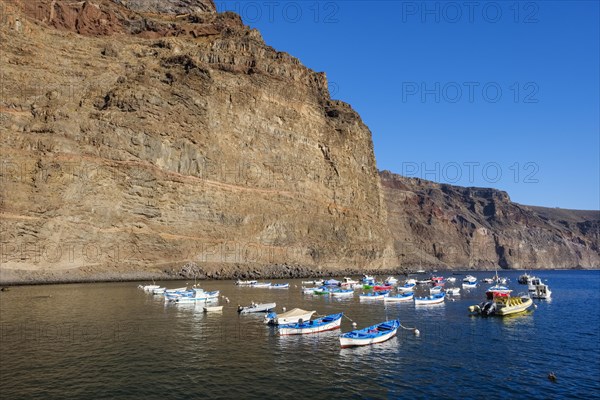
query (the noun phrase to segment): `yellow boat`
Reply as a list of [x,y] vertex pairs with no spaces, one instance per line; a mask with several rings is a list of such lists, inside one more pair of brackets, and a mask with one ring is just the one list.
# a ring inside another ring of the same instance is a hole
[[484,315],[496,315],[505,316],[520,313],[525,311],[532,306],[533,302],[531,298],[527,296],[513,297],[507,296],[509,295],[496,294],[492,301],[484,302],[478,305],[470,306],[469,311],[473,313],[474,312]]

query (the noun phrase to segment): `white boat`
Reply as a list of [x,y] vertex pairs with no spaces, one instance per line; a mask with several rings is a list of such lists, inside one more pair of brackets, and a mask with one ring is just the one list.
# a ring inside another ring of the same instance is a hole
[[409,283],[408,281],[402,286],[397,287],[397,291],[403,293],[407,292],[411,292],[415,289],[414,288],[416,285],[412,279],[413,282]]
[[270,289],[288,289],[290,285],[289,284],[289,283],[278,284],[276,283],[277,284],[272,284],[270,287]]
[[293,324],[279,325],[279,335],[283,336],[288,335],[310,334],[328,331],[340,328],[343,313],[339,313],[330,315],[313,320],[307,321],[300,323],[300,322]]
[[241,286],[248,286],[256,284],[258,282],[255,280],[237,280],[235,283],[236,285]]
[[408,292],[406,293],[402,293],[394,295],[390,295],[386,297],[384,297],[384,302],[401,302],[413,300],[414,296],[414,292]]
[[471,283],[472,284],[477,282],[477,278],[471,275],[467,275],[463,280],[463,282],[467,283]]
[[187,287],[179,287],[181,288],[170,289],[166,289],[165,292],[167,294],[182,293],[187,291]]
[[448,280],[446,281],[450,283],[454,283],[456,282],[456,278],[454,277],[449,277],[445,280]]
[[532,298],[541,299],[550,299],[552,293],[549,287],[540,280],[539,284],[535,285],[535,286],[534,290],[530,292],[530,294]]
[[312,316],[316,311],[307,311],[299,308],[295,308],[291,310],[278,315],[277,313],[273,312],[268,313],[265,317],[264,323],[274,325],[279,325],[303,322],[310,320]]
[[342,279],[341,286],[347,287],[346,286],[354,287],[352,286],[359,283],[359,282],[349,277],[345,277]]
[[156,295],[163,294],[164,294],[166,289],[165,287],[160,287],[162,288],[157,288],[152,290],[152,293]]
[[272,286],[270,282],[257,282],[253,284],[252,283],[251,287],[256,288],[264,288]]
[[470,289],[475,288],[477,287],[477,283],[462,282],[462,288],[465,289]]
[[414,299],[415,305],[424,305],[439,304],[444,302],[445,297],[445,293],[441,293],[433,294],[427,297],[415,297]]
[[205,306],[204,308],[203,306],[203,311],[208,313],[209,312],[222,312],[223,308],[223,306]]
[[151,292],[152,291],[155,289],[157,289],[161,287],[158,285],[152,284],[154,285],[139,285],[138,288],[140,288],[144,290],[145,291]]
[[432,294],[436,294],[441,293],[442,289],[442,287],[440,286],[434,286],[429,289],[431,295]]
[[494,278],[484,278],[483,281],[485,283],[494,283]]
[[321,278],[321,280],[303,281],[302,280],[302,284],[312,284],[318,286],[319,286],[323,285],[324,282]]
[[314,294],[315,290],[319,289],[317,288],[309,288],[303,287],[302,290],[303,293],[306,294]]
[[417,280],[416,283],[419,284],[428,284],[432,282],[431,279],[423,279],[421,280]]
[[528,287],[528,291],[532,292],[535,291],[537,285],[543,284],[542,280],[540,278],[533,276],[532,276],[528,279],[527,283]]
[[238,306],[238,312],[241,314],[254,313],[263,312],[267,312],[275,308],[276,307],[276,303],[271,303],[255,304],[254,302],[249,306],[241,307],[243,306]]
[[460,293],[460,288],[456,287],[452,287],[454,288],[448,288],[446,289],[446,293],[449,295],[459,295]]
[[385,284],[390,285],[396,285],[398,283],[398,279],[392,276],[390,276],[385,280]]
[[360,300],[382,300],[389,295],[389,291],[383,291],[379,292],[373,292],[360,294],[359,297]]
[[368,345],[384,342],[395,336],[400,325],[399,319],[380,323],[360,330],[356,330],[340,335],[340,343],[342,348],[348,347]]

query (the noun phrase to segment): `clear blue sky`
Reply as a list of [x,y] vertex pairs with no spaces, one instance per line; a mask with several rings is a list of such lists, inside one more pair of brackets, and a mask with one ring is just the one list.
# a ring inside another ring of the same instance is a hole
[[600,10],[598,1],[536,1],[530,2],[472,1],[445,2],[399,1],[216,1],[219,11],[232,10],[241,14],[245,23],[260,30],[268,45],[297,57],[309,68],[327,73],[333,97],[350,103],[360,114],[373,133],[378,168],[408,175],[465,186],[493,187],[507,191],[513,200],[523,204],[582,209],[600,209],[600,80]]

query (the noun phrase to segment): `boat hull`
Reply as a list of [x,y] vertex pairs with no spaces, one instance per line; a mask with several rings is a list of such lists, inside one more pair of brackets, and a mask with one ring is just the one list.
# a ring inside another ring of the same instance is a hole
[[498,315],[503,316],[515,314],[523,312],[527,310],[533,303],[532,299],[529,298],[522,302],[521,304],[513,306],[507,306],[503,307],[499,310],[497,312]]
[[378,325],[368,328],[361,330],[354,331],[344,334],[340,336],[340,344],[342,348],[362,346],[370,345],[384,342],[396,336],[399,325],[399,321],[396,320],[392,322],[395,326],[395,328],[388,331],[389,332],[372,337],[367,334],[362,334],[365,330],[377,328]]
[[267,303],[263,304],[258,304],[254,306],[242,307],[237,311],[241,314],[267,312],[275,308],[276,307],[276,303]]
[[321,324],[317,323],[313,323],[318,320],[306,322],[307,323],[300,324],[282,325],[279,329],[279,335],[283,336],[294,335],[311,334],[329,331],[341,328],[340,327],[343,314],[338,314],[340,315],[330,322]]
[[384,298],[384,302],[403,302],[410,301],[414,299],[414,295],[412,292],[411,294],[403,295],[389,296]]

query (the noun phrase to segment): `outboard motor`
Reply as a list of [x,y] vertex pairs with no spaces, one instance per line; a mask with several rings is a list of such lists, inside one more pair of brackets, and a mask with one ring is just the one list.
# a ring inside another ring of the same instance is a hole
[[272,323],[271,324],[275,323],[275,322],[277,318],[277,314],[274,312],[270,312],[266,314],[265,319],[265,323],[268,324]]

